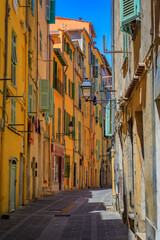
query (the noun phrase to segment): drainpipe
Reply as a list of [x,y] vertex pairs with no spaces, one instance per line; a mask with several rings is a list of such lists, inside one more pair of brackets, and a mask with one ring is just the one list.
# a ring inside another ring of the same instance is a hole
[[[112,42],[111,40],[112,47],[112,51],[115,51],[115,12],[114,14],[115,6],[115,0],[112,0],[111,5],[111,27],[112,31],[111,36]],[[112,54],[112,88],[115,89],[115,56],[116,55]],[[113,101],[112,103],[112,135],[114,134],[115,130],[114,122],[115,112],[113,106]],[[116,201],[116,195],[113,195],[112,197],[113,205],[115,205]],[[115,94],[113,91],[113,99],[115,98]],[[114,164],[114,168],[115,168],[116,162],[115,160]],[[115,189],[112,189],[113,193],[115,193]],[[114,150],[114,142],[112,144]],[[116,179],[113,180],[116,182]]]

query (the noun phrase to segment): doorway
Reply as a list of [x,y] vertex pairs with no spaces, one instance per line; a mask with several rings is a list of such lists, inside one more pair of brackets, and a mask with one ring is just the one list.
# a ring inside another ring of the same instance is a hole
[[9,212],[13,212],[16,208],[16,186],[17,178],[16,180],[17,166],[17,162],[18,162],[17,158],[11,158],[10,161],[10,188],[9,203]]

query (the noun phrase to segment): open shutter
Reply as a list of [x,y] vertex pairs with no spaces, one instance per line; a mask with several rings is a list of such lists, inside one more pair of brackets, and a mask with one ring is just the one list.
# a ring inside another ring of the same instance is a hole
[[75,85],[76,84],[72,83],[72,99],[76,98],[75,97]]
[[40,110],[45,112],[49,111],[49,103],[50,89],[49,80],[47,79],[40,79],[39,96],[39,106]]
[[54,112],[53,111],[54,106],[53,108],[54,102],[54,93],[52,88],[50,88],[50,101],[49,112],[49,116],[52,117],[53,117]]
[[74,128],[72,135],[72,139],[75,139],[75,117],[72,117],[72,121]]
[[35,0],[32,0],[32,13],[34,17],[34,15],[35,4]]
[[70,54],[70,46],[68,42],[67,43],[67,54]]
[[29,83],[28,88],[28,113],[31,117],[33,115],[32,111],[33,113],[33,84]]
[[50,0],[45,0],[45,16],[47,20],[50,20]]
[[46,22],[49,24],[55,24],[55,1],[50,1],[50,19]]
[[140,17],[140,0],[120,0],[120,14],[121,26],[125,24],[131,23],[131,22]]
[[106,110],[106,134],[105,132],[106,136],[112,136],[111,127],[111,114],[110,103],[111,102],[107,103]]

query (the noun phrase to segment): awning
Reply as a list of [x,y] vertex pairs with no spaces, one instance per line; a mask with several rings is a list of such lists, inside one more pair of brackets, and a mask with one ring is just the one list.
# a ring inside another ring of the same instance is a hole
[[60,49],[57,48],[56,50],[54,47],[54,50],[53,48],[54,52],[62,65],[63,66],[68,66],[68,64],[62,53]]

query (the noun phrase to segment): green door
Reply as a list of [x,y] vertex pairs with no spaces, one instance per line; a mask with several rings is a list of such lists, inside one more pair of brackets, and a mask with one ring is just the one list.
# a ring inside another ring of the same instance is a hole
[[17,166],[17,162],[16,160],[12,160],[10,164],[10,194],[9,207],[9,211],[11,212],[15,210],[16,208],[16,174]]

